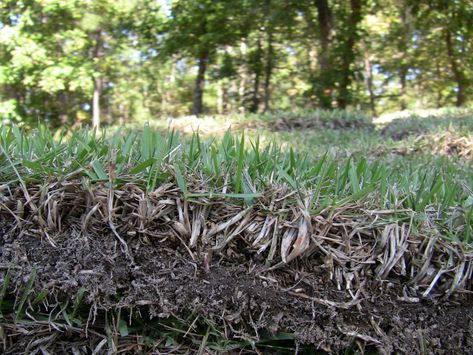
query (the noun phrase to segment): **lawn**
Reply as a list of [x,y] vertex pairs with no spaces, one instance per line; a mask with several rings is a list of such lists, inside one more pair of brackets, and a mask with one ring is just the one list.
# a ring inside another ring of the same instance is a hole
[[261,115],[184,118],[98,132],[83,128],[53,132],[45,128],[27,131],[5,126],[1,128],[0,255],[0,336],[4,352],[94,352],[231,353],[358,352],[369,351],[432,352],[440,342],[447,352],[471,351],[471,301],[473,262],[473,191],[472,156],[473,112],[468,110],[439,110],[372,119],[358,113],[317,111]]

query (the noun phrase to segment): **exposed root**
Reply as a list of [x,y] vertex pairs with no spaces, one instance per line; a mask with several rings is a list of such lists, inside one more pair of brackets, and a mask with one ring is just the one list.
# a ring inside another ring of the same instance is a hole
[[[172,184],[161,185],[155,192],[147,193],[130,183],[117,191],[97,184],[89,191],[83,190],[78,182],[56,183],[39,193],[39,187],[30,187],[31,202],[40,208],[30,209],[26,207],[21,216],[21,233],[46,238],[54,247],[56,238],[65,232],[64,227],[77,225],[84,235],[107,233],[111,231],[117,239],[126,257],[133,263],[132,253],[126,240],[131,238],[152,239],[163,242],[168,239],[180,241],[194,260],[204,260],[204,254],[211,266],[210,252],[215,257],[220,254],[231,255],[251,255],[265,258],[268,272],[287,265],[297,258],[322,260],[323,266],[339,289],[354,290],[367,277],[383,280],[402,280],[412,297],[446,297],[457,291],[471,290],[473,266],[473,253],[464,251],[460,245],[446,242],[437,237],[439,231],[428,225],[414,236],[408,224],[379,222],[387,211],[365,211],[356,204],[348,204],[340,207],[334,212],[311,217],[305,203],[299,200],[297,195],[282,199],[287,193],[287,188],[283,186],[271,188],[253,206],[244,208],[228,199],[203,197],[192,201],[185,201],[179,190]],[[4,196],[0,212],[4,227],[10,226],[9,238],[15,238],[18,229],[10,227],[19,224],[19,215],[16,219],[11,215],[19,201],[27,200],[28,196],[21,196],[21,190],[16,190],[11,197]]]
[[[93,185],[86,191],[79,182],[59,182],[46,186],[28,186],[29,194],[36,209],[30,208],[20,187],[2,196],[0,208],[0,283],[8,285],[8,292],[17,301],[13,305],[16,320],[8,319],[0,322],[0,330],[10,342],[3,347],[12,353],[26,345],[30,351],[84,351],[89,353],[150,351],[162,349],[163,343],[145,346],[120,329],[120,312],[127,312],[130,323],[183,317],[192,313],[182,332],[187,337],[196,336],[196,319],[205,319],[221,328],[221,339],[251,344],[253,353],[259,351],[255,344],[262,339],[264,331],[292,333],[297,342],[330,352],[339,352],[357,343],[393,352],[417,352],[420,348],[437,349],[440,341],[447,351],[473,350],[469,327],[473,327],[471,303],[467,294],[472,291],[473,254],[455,243],[443,241],[431,223],[420,226],[414,236],[411,223],[385,222],[391,211],[374,211],[358,203],[349,203],[313,216],[299,194],[290,194],[287,185],[272,186],[251,206],[245,206],[231,199],[200,197],[187,200],[175,185],[167,183],[148,193],[132,183],[113,190],[104,185]],[[208,325],[199,328],[203,333],[196,348],[216,349],[218,345],[210,344]],[[39,308],[55,314],[47,323],[35,315]],[[93,333],[105,318],[111,330],[107,334]],[[57,323],[57,314],[78,319],[74,324]],[[86,304],[85,315],[80,317],[77,305]],[[188,189],[199,193],[202,186],[196,183]],[[103,312],[112,312],[113,316],[103,316]]]

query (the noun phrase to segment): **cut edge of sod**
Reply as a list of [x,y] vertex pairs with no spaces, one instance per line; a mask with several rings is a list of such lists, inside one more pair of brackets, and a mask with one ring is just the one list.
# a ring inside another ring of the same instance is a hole
[[[262,147],[257,140],[248,144],[243,136],[236,138],[229,133],[219,141],[204,141],[197,134],[186,140],[174,132],[162,135],[145,126],[141,133],[119,132],[110,137],[83,129],[56,135],[43,128],[28,136],[16,127],[0,129],[1,159],[1,191],[0,216],[5,239],[13,240],[20,235],[37,236],[54,246],[72,230],[84,236],[95,233],[112,233],[129,263],[134,264],[133,248],[129,248],[130,241],[143,238],[170,238],[181,244],[192,260],[210,273],[214,257],[224,253],[242,253],[259,260],[258,273],[263,274],[290,265],[298,260],[305,262],[321,261],[333,284],[352,295],[351,302],[339,302],[311,295],[311,301],[330,307],[350,308],[356,306],[363,277],[401,284],[405,300],[444,299],[455,293],[471,293],[473,265],[471,242],[473,212],[472,193],[467,184],[455,180],[455,171],[443,160],[439,160],[428,170],[407,166],[403,173],[378,163],[371,163],[364,159],[339,161],[328,154],[316,162],[290,151],[286,152],[273,145]],[[15,297],[16,321],[51,295],[35,281],[36,273],[32,272],[26,282],[13,285],[17,293]],[[10,269],[2,269],[2,281],[10,279]],[[35,299],[29,299],[32,289],[37,290]],[[1,304],[8,290],[2,290]]]
[[[409,273],[414,285],[422,280],[422,296],[428,296],[440,280],[451,275],[446,292],[448,296],[471,279],[471,258],[473,195],[466,182],[456,181],[455,171],[443,159],[428,168],[408,166],[401,172],[365,159],[339,161],[327,154],[316,162],[291,151],[285,152],[275,145],[261,146],[258,140],[246,146],[244,135],[237,139],[228,131],[221,141],[204,141],[196,134],[184,141],[176,131],[163,135],[145,126],[141,132],[118,132],[110,137],[85,129],[55,133],[43,128],[27,134],[15,126],[0,128],[2,194],[1,215],[15,222],[14,231],[24,228],[34,219],[40,232],[52,234],[62,229],[71,207],[83,206],[81,213],[89,219],[100,212],[126,252],[126,242],[116,230],[126,233],[131,229],[115,222],[119,214],[139,216],[139,224],[129,223],[138,233],[148,221],[173,222],[173,227],[191,251],[197,247],[220,253],[233,240],[245,240],[250,249],[266,255],[267,265],[274,268],[321,249],[342,265],[353,259],[349,253],[357,249],[378,250],[379,254],[372,252],[362,260],[378,263],[376,275],[383,279],[399,265],[404,265],[401,274]],[[143,211],[138,201],[143,199],[156,210],[162,210],[161,202],[170,200],[174,201],[166,209],[170,216]],[[231,212],[208,222],[214,204],[226,206]],[[325,225],[349,226],[350,232],[337,234]],[[433,273],[429,265],[436,254],[439,262]],[[321,248],[321,242],[337,240],[331,247]],[[131,204],[122,204],[135,195],[137,190],[139,198]],[[97,200],[99,195],[106,199],[106,204]],[[412,262],[405,262],[406,254]],[[409,265],[416,269],[408,271]],[[443,255],[450,255],[445,261]]]

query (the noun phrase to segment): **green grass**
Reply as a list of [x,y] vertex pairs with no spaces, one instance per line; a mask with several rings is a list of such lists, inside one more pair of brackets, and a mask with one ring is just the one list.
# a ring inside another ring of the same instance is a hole
[[[292,148],[299,153],[306,153],[314,159],[320,158],[328,151],[338,156],[347,157],[352,156],[365,158],[369,160],[384,160],[388,162],[401,154],[403,160],[408,159],[418,160],[418,156],[450,155],[452,162],[463,153],[466,158],[473,159],[473,109],[446,108],[438,110],[403,111],[396,114],[385,115],[374,120],[363,114],[355,112],[315,110],[311,111],[277,112],[262,114],[241,114],[206,116],[198,118],[191,117],[152,121],[153,127],[163,132],[170,128],[181,131],[188,135],[197,130],[203,136],[221,136],[230,128],[234,131],[245,131],[247,138],[255,140],[258,135],[262,144],[275,143],[288,150]],[[460,138],[467,138],[470,147],[464,147],[463,152],[449,149],[449,144]],[[140,129],[142,125],[132,124],[127,127],[133,130]]]
[[[446,157],[418,156],[391,159],[387,156],[378,159],[358,153],[341,155],[330,149],[330,144],[318,144],[319,154],[310,154],[296,144],[304,144],[305,139],[288,136],[283,140],[296,142],[294,149],[282,149],[280,145],[255,137],[245,140],[244,135],[236,136],[228,132],[220,139],[204,139],[197,134],[184,139],[176,132],[161,133],[146,125],[139,131],[118,131],[110,135],[84,129],[56,132],[41,128],[27,134],[16,127],[2,127],[0,131],[1,159],[0,176],[3,186],[39,184],[46,184],[54,180],[82,179],[84,184],[107,183],[116,188],[130,182],[151,191],[161,184],[171,181],[176,183],[187,198],[206,196],[210,198],[223,196],[241,200],[242,204],[253,203],[269,185],[286,184],[307,199],[310,213],[315,214],[354,202],[361,203],[365,209],[403,211],[394,215],[401,220],[413,219],[421,224],[428,217],[441,231],[444,238],[468,244],[472,242],[471,219],[473,204],[473,175],[467,166],[460,166]],[[363,135],[356,135],[357,131],[337,130],[338,149],[346,143],[349,151],[350,136],[363,142]],[[332,132],[324,132],[325,139],[330,139]],[[310,134],[310,132],[296,133],[283,134]]]

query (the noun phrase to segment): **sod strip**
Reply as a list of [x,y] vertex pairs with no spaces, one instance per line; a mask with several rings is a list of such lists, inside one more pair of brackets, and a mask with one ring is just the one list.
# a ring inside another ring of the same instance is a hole
[[[1,211],[6,238],[25,234],[47,240],[53,249],[65,226],[76,224],[83,236],[111,230],[119,242],[121,251],[133,265],[133,255],[125,239],[140,238],[171,239],[182,244],[194,261],[204,260],[206,269],[211,268],[212,257],[227,253],[257,254],[264,262],[261,272],[285,266],[296,258],[320,258],[338,288],[355,290],[365,277],[371,277],[377,280],[402,279],[406,293],[413,297],[447,297],[456,291],[471,290],[471,282],[473,253],[464,251],[460,245],[446,242],[438,238],[438,231],[427,226],[413,234],[408,223],[376,223],[381,215],[385,218],[389,211],[364,211],[358,203],[351,203],[328,209],[312,217],[303,202],[284,185],[270,188],[249,208],[225,198],[195,196],[187,200],[177,186],[170,183],[161,185],[153,192],[147,193],[135,185],[127,184],[117,191],[98,183],[85,191],[77,181],[43,186],[30,187],[28,197],[19,189],[12,191],[12,199],[4,198],[3,205],[7,208]],[[27,206],[38,206],[33,209]]]
[[[222,330],[227,326],[226,342],[241,338],[254,343],[263,339],[264,330],[273,334],[290,333],[299,344],[316,344],[315,348],[327,351],[343,351],[357,342],[384,349],[400,350],[398,342],[400,338],[413,350],[419,350],[419,343],[407,334],[390,334],[386,329],[402,327],[405,321],[423,329],[425,338],[446,341],[443,336],[437,339],[432,327],[442,319],[452,317],[457,308],[445,311],[425,305],[424,298],[450,304],[449,297],[471,310],[463,294],[471,289],[472,256],[459,246],[431,236],[434,230],[425,228],[412,235],[409,224],[377,222],[390,211],[365,211],[360,204],[351,202],[313,216],[307,213],[305,203],[285,185],[276,185],[269,188],[249,207],[229,198],[192,195],[197,186],[189,185],[187,199],[176,184],[167,183],[148,193],[132,183],[111,191],[107,184],[94,184],[85,188],[81,182],[71,181],[28,187],[29,202],[21,188],[12,189],[10,198],[4,197],[0,216],[3,233],[0,262],[4,280],[9,269],[9,293],[13,295],[14,319],[1,325],[16,341],[11,344],[11,350],[26,340],[14,331],[13,322],[31,330],[38,326],[45,335],[45,324],[33,315],[41,308],[56,316],[54,304],[61,310],[62,330],[85,335],[85,326],[96,332],[93,343],[80,343],[88,349],[116,349],[130,342],[124,326],[117,317],[118,311],[128,314],[127,329],[144,318],[203,317]],[[461,316],[455,312],[456,325],[442,330],[446,336],[453,332],[466,340],[470,313],[466,309]],[[406,313],[396,326],[390,319],[390,309],[394,304],[398,312]],[[82,302],[88,305],[80,316],[77,307]],[[54,332],[49,335],[65,341],[62,334]],[[205,330],[199,344],[199,349],[207,338]],[[109,331],[98,332],[105,324],[109,324]],[[127,244],[125,249],[116,234]],[[71,317],[80,319],[68,324]],[[422,313],[424,321],[417,320]]]
[[65,228],[80,228],[79,232],[83,236],[111,231],[117,239],[119,249],[133,266],[135,260],[126,240],[136,238],[164,241],[170,239],[184,246],[192,260],[210,269],[213,258],[240,253],[263,260],[259,272],[272,271],[297,259],[317,258],[323,264],[337,288],[356,291],[363,279],[369,277],[379,281],[394,280],[403,285],[406,294],[413,297],[431,298],[448,297],[455,292],[470,290],[473,265],[473,253],[463,250],[460,244],[448,243],[438,237],[439,231],[427,225],[421,225],[414,235],[408,223],[388,222],[386,216],[399,211],[366,211],[360,203],[350,202],[335,208],[328,208],[317,215],[310,215],[306,204],[285,185],[269,187],[250,207],[228,198],[212,197],[203,193],[184,196],[178,186],[171,183],[161,185],[150,194],[133,184],[127,184],[119,189],[111,189],[105,184],[95,184],[85,190],[80,182],[71,181],[29,187],[27,197],[19,187],[3,198],[3,208],[0,212],[5,238],[13,240],[24,234],[47,240],[52,248],[56,248],[56,239],[61,238]]
[[[264,343],[275,347],[278,340],[292,342],[291,349],[303,344],[327,351],[343,351],[358,344],[404,352],[424,352],[440,344],[451,353],[471,348],[471,301],[473,197],[468,178],[444,160],[433,160],[428,167],[403,165],[395,169],[362,159],[339,161],[328,155],[315,162],[292,151],[284,153],[276,146],[267,147],[226,134],[221,141],[205,142],[196,135],[182,142],[175,133],[161,136],[146,126],[141,133],[119,133],[107,138],[84,129],[57,134],[41,129],[28,137],[18,129],[0,127],[1,158],[0,215],[1,339],[4,352],[15,353],[29,345],[28,351],[59,351],[55,344],[60,344],[74,352],[77,338],[89,337],[88,330],[96,332],[92,341],[80,343],[87,353],[116,350],[146,344],[148,350],[163,346],[174,351],[176,341],[198,352],[224,351],[223,343],[253,351]],[[173,336],[162,330],[162,326],[171,328]],[[62,335],[73,334],[74,341]]]

